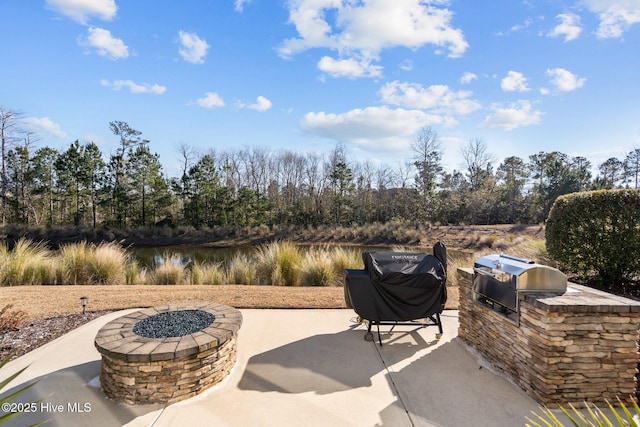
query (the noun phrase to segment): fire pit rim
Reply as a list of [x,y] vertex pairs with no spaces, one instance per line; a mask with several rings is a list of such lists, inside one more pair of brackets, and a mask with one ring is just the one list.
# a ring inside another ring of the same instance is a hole
[[[220,346],[235,336],[239,330],[242,319],[240,312],[232,307],[215,303],[185,303],[146,308],[127,314],[108,323],[101,328],[96,336],[94,344],[96,348],[100,353],[109,357],[130,362],[149,362],[170,360],[199,353],[215,346]],[[207,327],[193,333],[178,337],[160,338],[150,338],[137,335],[132,329],[140,320],[159,314],[172,311],[183,311],[186,310],[200,310],[212,314],[216,319]]]

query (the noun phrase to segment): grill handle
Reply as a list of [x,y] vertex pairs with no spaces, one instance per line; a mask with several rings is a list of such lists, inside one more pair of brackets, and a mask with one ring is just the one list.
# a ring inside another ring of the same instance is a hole
[[474,267],[474,273],[491,277],[495,278],[495,274],[478,268]]
[[528,264],[535,264],[535,261],[528,259],[521,258],[509,255],[504,254],[500,254],[500,255],[501,256],[499,257],[521,262]]

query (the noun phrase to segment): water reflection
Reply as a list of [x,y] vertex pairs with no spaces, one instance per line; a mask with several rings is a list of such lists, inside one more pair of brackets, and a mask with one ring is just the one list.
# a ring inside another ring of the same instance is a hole
[[[181,245],[179,246],[145,247],[131,247],[128,249],[132,259],[137,261],[139,266],[145,268],[152,269],[163,264],[168,260],[173,264],[183,266],[187,266],[193,263],[221,263],[226,265],[233,259],[236,254],[243,255],[250,259],[254,256],[257,246],[218,247]],[[360,252],[369,251],[378,251],[395,250],[390,246],[381,246],[373,247],[369,246],[347,245],[341,245],[344,249],[353,250]],[[456,254],[465,255],[465,251],[456,250],[455,248],[447,248],[448,257],[455,256]],[[406,251],[426,252],[431,254],[431,248],[416,248],[406,247]],[[299,247],[304,250],[314,248],[332,246],[328,245],[304,246]]]
[[[138,266],[153,269],[169,260],[169,262],[176,265],[187,266],[192,263],[221,263],[226,264],[233,259],[236,254],[244,255],[250,258],[255,254],[256,246],[229,247],[188,246],[182,245],[180,246],[146,247],[133,247],[129,248],[132,259],[137,260]],[[346,249],[351,249],[359,251],[378,250],[389,250],[389,247],[365,247],[354,245],[342,246]],[[307,246],[300,246],[304,249]]]
[[255,248],[251,247],[239,247],[229,248],[194,246],[165,246],[163,247],[135,247],[129,248],[132,258],[136,260],[139,266],[152,269],[163,264],[168,260],[171,264],[186,266],[192,263],[228,263],[237,253],[249,255],[254,253]]

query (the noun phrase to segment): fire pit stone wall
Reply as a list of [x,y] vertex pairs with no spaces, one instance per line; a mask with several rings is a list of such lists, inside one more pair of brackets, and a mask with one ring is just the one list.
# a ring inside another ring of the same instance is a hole
[[520,303],[519,324],[475,300],[472,289],[473,269],[458,269],[460,292],[459,318],[460,324],[458,334],[461,338],[539,403],[552,407],[569,403],[580,406],[585,402],[602,403],[606,400],[616,403],[618,397],[626,402],[639,391],[637,381],[639,357],[638,351],[640,315],[640,302],[571,283],[567,292],[561,295],[546,293],[528,293]]
[[[235,365],[237,335],[242,322],[242,316],[238,309],[224,305],[208,303],[189,303],[150,308],[134,312],[107,323],[98,333],[95,339],[95,346],[102,356],[101,384],[104,392],[109,398],[130,404],[169,404],[192,397],[223,380]],[[140,336],[133,330],[141,322],[161,315],[186,312],[205,313],[214,320],[198,331],[187,331],[179,336],[157,337]]]

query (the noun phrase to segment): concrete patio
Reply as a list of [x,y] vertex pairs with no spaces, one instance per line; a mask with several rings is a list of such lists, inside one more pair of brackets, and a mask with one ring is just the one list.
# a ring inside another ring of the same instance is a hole
[[5,388],[3,396],[23,384],[38,380],[36,385],[17,398],[16,402],[35,403],[36,412],[23,414],[9,422],[9,426],[21,426],[45,420],[48,426],[308,426],[454,426],[471,424],[481,426],[516,426],[525,424],[532,411],[540,412],[539,405],[511,383],[495,373],[457,338],[458,311],[444,311],[442,318],[445,333],[440,341],[435,340],[436,328],[397,327],[392,334],[387,333],[390,327],[382,327],[383,346],[363,340],[365,327],[354,323],[355,313],[351,310],[240,310],[244,318],[238,341],[238,360],[230,375],[221,383],[193,398],[165,407],[158,405],[132,406],[108,400],[99,388],[100,356],[93,344],[97,331],[107,322],[125,314],[130,310],[110,314],[93,321],[70,333],[7,364],[0,373],[0,381],[26,365],[27,370]]

